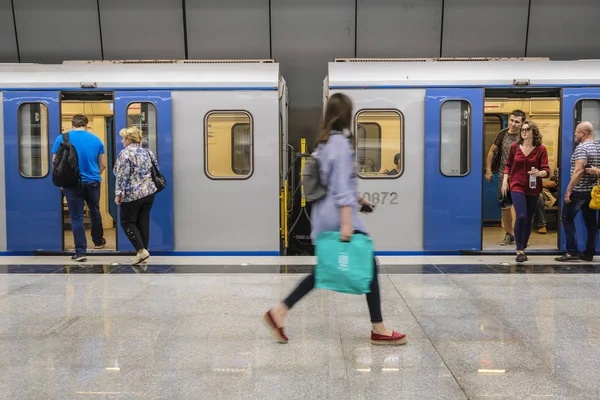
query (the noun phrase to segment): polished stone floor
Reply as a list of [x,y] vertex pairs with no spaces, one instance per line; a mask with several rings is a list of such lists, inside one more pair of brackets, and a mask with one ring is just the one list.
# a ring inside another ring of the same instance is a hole
[[50,261],[37,264],[13,262],[0,266],[0,398],[16,399],[600,399],[600,266],[592,263],[516,265],[474,257],[422,264],[382,263],[380,278],[385,323],[409,336],[408,345],[396,347],[371,346],[369,339],[368,311],[364,297],[315,290],[293,309],[285,326],[290,342],[286,345],[276,344],[260,320],[265,311],[288,293],[311,267],[309,263],[254,263],[187,265],[180,263],[148,265],[147,270],[119,264],[60,265]]

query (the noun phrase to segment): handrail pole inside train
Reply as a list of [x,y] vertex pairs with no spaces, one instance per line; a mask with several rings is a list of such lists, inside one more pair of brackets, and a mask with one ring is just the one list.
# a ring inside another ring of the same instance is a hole
[[[304,192],[304,187],[301,179],[301,208],[305,209],[306,205],[306,202]],[[301,138],[301,148],[300,150],[301,154],[305,154],[306,150],[306,138]],[[301,159],[301,168],[300,175],[302,176],[305,166],[305,159],[303,156]]]

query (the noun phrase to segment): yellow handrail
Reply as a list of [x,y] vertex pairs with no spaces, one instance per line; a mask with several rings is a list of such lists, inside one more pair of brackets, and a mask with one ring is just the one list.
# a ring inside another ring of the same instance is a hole
[[284,207],[283,206],[284,214],[284,218],[283,222],[284,230],[284,248],[288,249],[288,243],[289,245],[288,238],[288,184],[287,180],[284,180],[284,189],[283,193]]
[[285,180],[284,182],[284,188],[280,189],[280,232],[281,238],[285,237],[284,229],[285,221],[284,222],[286,206],[284,201],[285,185]]

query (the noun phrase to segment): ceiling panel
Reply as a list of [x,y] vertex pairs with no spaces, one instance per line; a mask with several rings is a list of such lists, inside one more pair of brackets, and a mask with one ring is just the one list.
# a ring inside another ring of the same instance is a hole
[[387,0],[357,0],[357,7],[358,16],[357,23],[357,56],[363,58],[383,57],[398,58],[429,57],[438,57],[440,52],[442,0],[422,0],[418,2],[394,2]]
[[527,55],[531,57],[548,57],[563,60],[591,58],[600,58],[600,25],[598,21],[600,10],[600,3],[596,0],[571,0],[567,1],[559,0],[531,0],[531,11]]
[[250,2],[246,0],[186,0],[187,35],[188,43],[188,59],[230,59],[269,58],[270,54],[269,19],[269,0],[258,0]]
[[527,32],[528,0],[444,0],[442,57],[523,57],[525,53],[525,47]]
[[101,51],[97,7],[96,0],[19,0],[14,2],[17,32],[21,62],[52,63],[60,63],[65,60],[101,59]]
[[102,36],[105,59],[185,59],[185,54],[182,2],[171,0],[99,0],[102,29]]
[[18,62],[18,57],[17,46],[15,36],[15,29],[13,19],[11,0],[0,0],[0,39],[0,62]]

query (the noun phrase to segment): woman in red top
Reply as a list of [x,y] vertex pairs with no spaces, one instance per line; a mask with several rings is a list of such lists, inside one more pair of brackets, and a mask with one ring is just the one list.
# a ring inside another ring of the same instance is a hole
[[[542,139],[537,124],[532,121],[525,121],[521,128],[520,138],[511,146],[504,172],[504,178],[502,186],[502,194],[506,195],[509,190],[515,210],[516,218],[514,231],[517,253],[516,262],[528,261],[524,251],[527,245],[531,230],[532,221],[538,199],[542,189],[542,178],[549,176],[549,167],[547,150],[542,144]],[[530,182],[530,176],[536,177],[534,181]]]

